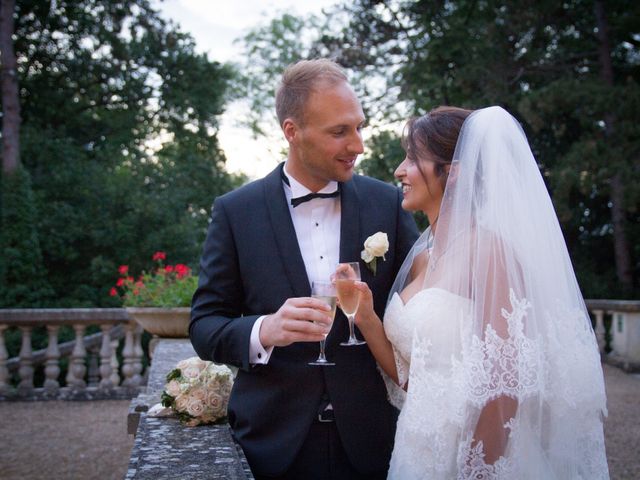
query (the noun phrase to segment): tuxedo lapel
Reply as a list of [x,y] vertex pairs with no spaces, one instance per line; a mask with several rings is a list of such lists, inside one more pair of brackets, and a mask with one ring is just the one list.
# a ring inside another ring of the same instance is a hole
[[359,201],[357,189],[353,180],[341,184],[341,224],[340,251],[339,256],[340,262],[359,262],[360,258],[360,214]]
[[282,182],[282,169],[284,165],[283,162],[264,178],[264,203],[267,207],[271,225],[278,249],[279,259],[273,259],[269,261],[281,261],[289,281],[295,297],[310,296],[310,286],[294,227],[284,193]]

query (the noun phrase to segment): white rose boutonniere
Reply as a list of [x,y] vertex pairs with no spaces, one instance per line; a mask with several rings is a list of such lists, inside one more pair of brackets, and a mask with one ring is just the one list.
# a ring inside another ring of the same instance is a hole
[[167,383],[161,397],[162,406],[172,410],[182,422],[190,426],[213,423],[223,423],[226,419],[228,401],[233,383],[234,375],[230,367],[202,360],[197,357],[192,357],[180,362],[166,377]]
[[386,260],[384,255],[386,254],[389,248],[388,235],[383,232],[377,232],[366,239],[364,243],[364,249],[361,253],[361,257],[367,266],[374,275],[376,274],[377,264],[377,258],[382,257],[383,261]]

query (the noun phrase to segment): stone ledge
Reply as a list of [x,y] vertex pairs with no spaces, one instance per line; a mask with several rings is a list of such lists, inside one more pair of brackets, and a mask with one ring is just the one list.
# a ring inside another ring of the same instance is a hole
[[234,480],[254,478],[243,469],[242,461],[227,425],[220,425],[189,427],[184,426],[175,418],[153,418],[142,414],[141,420],[130,459],[126,480],[154,480],[179,478],[183,480],[198,479],[223,479]]
[[149,417],[145,414],[149,408],[160,401],[160,396],[165,384],[167,374],[179,361],[197,355],[188,339],[158,339],[149,371],[147,389],[130,402],[128,418],[128,431],[136,436],[130,459],[126,480],[195,479],[254,479],[242,450],[233,439],[229,425],[212,425],[189,427],[181,424],[177,418],[165,417],[161,418]]
[[10,393],[0,394],[0,401],[18,401],[22,402],[55,400],[78,401],[107,400],[123,400],[135,398],[140,392],[144,390],[144,387],[128,387],[120,386],[108,388],[90,386],[85,388],[62,387],[56,389],[34,388],[27,391],[20,391],[14,388]]

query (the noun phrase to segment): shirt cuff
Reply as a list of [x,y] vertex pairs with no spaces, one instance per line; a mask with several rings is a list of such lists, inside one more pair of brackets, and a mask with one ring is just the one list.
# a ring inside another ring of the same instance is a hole
[[266,315],[258,318],[253,325],[250,338],[249,357],[250,364],[267,364],[273,351],[274,346],[265,349],[260,342],[259,335],[261,325]]

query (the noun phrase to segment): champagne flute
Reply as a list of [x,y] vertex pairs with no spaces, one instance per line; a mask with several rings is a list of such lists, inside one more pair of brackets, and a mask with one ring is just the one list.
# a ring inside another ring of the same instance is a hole
[[[331,310],[328,314],[331,318],[332,323],[335,316],[336,310],[336,286],[329,282],[320,282],[314,281],[312,284],[312,297],[323,301],[330,306]],[[332,366],[336,364],[328,361],[325,355],[325,345],[327,334],[325,334],[325,339],[320,341],[320,352],[318,358],[313,362],[309,362],[309,365],[326,366]]]
[[366,344],[366,342],[355,337],[354,318],[359,305],[360,297],[360,293],[353,284],[361,279],[359,266],[359,262],[338,263],[335,275],[335,281],[337,293],[341,309],[347,317],[349,324],[349,329],[350,333],[347,341],[339,344],[343,346],[353,346]]

